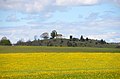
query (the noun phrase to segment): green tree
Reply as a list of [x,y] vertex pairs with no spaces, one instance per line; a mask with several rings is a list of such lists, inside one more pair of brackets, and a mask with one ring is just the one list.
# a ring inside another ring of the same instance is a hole
[[89,40],[87,36],[86,41],[88,41]]
[[73,37],[74,36],[70,35],[70,41],[72,41]]
[[85,40],[81,34],[80,41],[85,41]]
[[0,45],[6,45],[11,46],[12,45],[10,41],[10,40],[5,37],[3,37],[0,42]]
[[51,34],[52,39],[54,39],[57,35],[57,31],[55,30],[53,30]]
[[100,42],[100,44],[106,44],[105,40],[101,39]]
[[21,39],[17,41],[16,45],[25,45],[24,39]]

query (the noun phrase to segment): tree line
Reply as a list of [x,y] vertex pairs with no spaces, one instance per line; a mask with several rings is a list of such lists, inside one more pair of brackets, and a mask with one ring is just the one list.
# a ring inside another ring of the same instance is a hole
[[[81,46],[84,47],[82,46],[86,47],[90,46],[88,47],[95,46],[93,47],[98,46],[105,44],[107,44],[105,40],[101,39],[102,40],[96,40],[90,39],[87,37],[88,38],[84,38],[82,34],[80,37],[81,38],[74,38],[71,34],[69,38],[70,39],[63,38],[62,34],[57,33],[56,29],[55,31],[54,29],[50,34],[50,35],[49,37],[49,33],[45,32],[40,35],[40,37],[43,39],[39,40],[41,39],[37,39],[37,36],[35,34],[34,39],[33,41],[29,40],[25,42],[22,40],[18,40],[16,44],[13,45],[20,45],[24,46],[22,45],[27,46],[63,46],[76,47]],[[0,41],[0,45],[4,45],[11,46],[12,44],[9,39],[8,39],[5,37],[3,37]]]

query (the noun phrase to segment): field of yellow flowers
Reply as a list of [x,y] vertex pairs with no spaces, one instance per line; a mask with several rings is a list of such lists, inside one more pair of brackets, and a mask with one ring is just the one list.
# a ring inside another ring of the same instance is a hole
[[41,53],[12,53],[0,54],[0,79],[38,79],[120,79],[120,54],[118,53],[81,53],[83,52],[75,53],[48,53],[45,52]]

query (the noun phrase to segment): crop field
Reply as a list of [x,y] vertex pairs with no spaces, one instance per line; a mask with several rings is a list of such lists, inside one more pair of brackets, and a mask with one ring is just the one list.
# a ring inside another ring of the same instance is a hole
[[[74,52],[70,52],[67,50],[68,52],[61,52],[61,50],[58,54],[58,51],[54,52],[48,50],[45,52],[41,52],[45,50],[43,50],[38,52],[32,52],[29,50],[24,52],[22,51],[26,49],[20,50],[19,50],[21,47],[14,47],[10,49],[9,47],[0,47],[0,79],[120,79],[120,55],[118,51],[120,50],[116,49],[115,48],[114,52],[110,52],[104,51],[106,52],[99,52],[101,51],[95,53],[89,52],[83,52],[79,50],[80,51]],[[48,49],[46,48],[42,48],[38,47],[41,49]],[[116,52],[115,54],[115,50],[119,50]],[[14,50],[12,50],[16,48],[18,49]],[[91,48],[86,48],[90,50]],[[93,49],[97,51],[99,50],[95,49]],[[28,46],[28,48],[26,47],[28,49],[30,48]],[[23,47],[21,48],[26,48],[24,47]],[[74,47],[73,49],[75,50]],[[80,49],[82,49],[81,47]],[[83,49],[85,49],[84,47]],[[37,48],[36,50],[38,50]],[[8,54],[7,52],[8,50]],[[16,52],[18,53],[15,53]]]
[[41,46],[43,47],[39,46],[0,46],[0,53],[40,53],[45,52],[43,53],[47,52],[45,53],[51,53],[55,52],[60,53],[62,52],[67,53],[77,53],[81,52],[88,53],[100,53],[98,52],[102,53],[100,52],[105,53],[109,53],[107,52],[112,53],[120,53],[120,49],[118,48],[102,48],[88,47],[47,47]]

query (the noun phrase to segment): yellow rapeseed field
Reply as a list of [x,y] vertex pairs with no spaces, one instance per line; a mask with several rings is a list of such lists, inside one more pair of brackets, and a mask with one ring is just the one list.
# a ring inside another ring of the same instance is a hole
[[35,79],[40,78],[42,79],[46,78],[51,79],[49,78],[62,79],[79,79],[80,77],[83,78],[89,78],[89,79],[93,78],[106,79],[116,79],[120,78],[120,54],[118,53],[80,53],[46,53],[42,52],[44,53],[14,53],[0,54],[0,79],[5,79],[9,78],[14,79],[18,78],[22,79],[31,78]]

